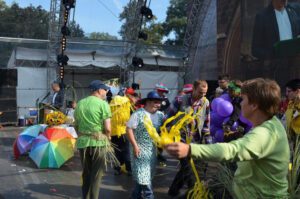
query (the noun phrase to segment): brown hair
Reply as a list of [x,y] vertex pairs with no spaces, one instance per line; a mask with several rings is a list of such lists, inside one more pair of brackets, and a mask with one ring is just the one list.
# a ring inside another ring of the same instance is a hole
[[230,79],[228,74],[221,74],[218,76],[218,80],[227,80],[228,81]]
[[273,80],[260,78],[258,78],[254,79],[248,80],[243,83],[242,90],[242,94],[247,95],[250,104],[257,104],[259,109],[264,112],[270,117],[274,116],[278,111],[279,106],[281,98],[281,93],[279,85]]
[[206,81],[204,80],[196,80],[195,82],[194,80],[193,87],[193,88],[204,87],[208,87],[208,85]]

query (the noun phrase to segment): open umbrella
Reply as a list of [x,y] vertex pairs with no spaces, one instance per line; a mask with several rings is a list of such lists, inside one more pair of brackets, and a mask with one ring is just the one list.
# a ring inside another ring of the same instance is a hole
[[49,127],[33,141],[31,151],[29,155],[31,159],[35,162],[38,168],[59,168],[69,159],[74,156],[74,149],[75,139],[63,128]]
[[39,133],[43,132],[45,128],[45,126],[41,125],[34,125],[27,128],[23,131],[21,132],[17,138],[17,146],[19,150],[20,154],[23,154],[29,151],[31,148],[32,141],[39,135]]

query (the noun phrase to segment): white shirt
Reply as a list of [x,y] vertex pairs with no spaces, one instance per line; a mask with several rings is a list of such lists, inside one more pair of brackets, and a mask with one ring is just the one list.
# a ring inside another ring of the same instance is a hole
[[290,20],[287,12],[285,8],[280,11],[279,11],[275,9],[275,13],[278,26],[279,32],[280,41],[285,40],[292,39],[292,32]]
[[58,92],[54,93],[52,100],[52,104],[55,104],[55,99],[58,93],[56,93]]
[[[134,129],[136,129],[138,125],[138,114],[133,113],[130,118],[128,122],[127,123],[127,127]],[[153,113],[153,114],[146,111],[145,110],[145,114],[151,119],[153,125],[157,124],[159,121],[159,116],[158,112]]]

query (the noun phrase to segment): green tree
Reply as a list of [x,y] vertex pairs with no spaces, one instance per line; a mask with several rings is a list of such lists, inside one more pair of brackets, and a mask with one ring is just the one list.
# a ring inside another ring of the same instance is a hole
[[4,6],[3,8],[1,4],[0,17],[0,35],[2,36],[19,37],[30,38],[47,39],[48,23],[48,12],[40,7],[42,6],[34,7],[31,5],[25,8],[21,8],[18,4],[14,3],[11,7]]
[[88,39],[99,40],[116,40],[119,39],[115,36],[108,34],[110,33],[100,32],[93,32],[89,35]]
[[184,39],[187,23],[187,11],[188,1],[186,0],[170,0],[170,4],[167,10],[167,16],[165,21],[163,24],[165,37],[169,37],[171,32],[172,33],[173,33],[175,37],[174,39],[171,38],[167,39],[166,44],[184,45],[183,44]]
[[143,43],[150,44],[162,44],[162,40],[164,35],[164,30],[162,24],[163,23],[159,23],[151,22],[147,27],[143,28],[143,32],[144,32],[148,35],[148,39]]
[[123,21],[123,23],[119,32],[123,40],[135,40],[136,35],[134,34],[135,30],[137,30],[139,25],[139,21],[138,17],[134,16],[139,12],[137,12],[138,4],[138,0],[132,0],[126,5],[121,13],[120,12],[119,19],[121,21]]
[[138,31],[142,31],[148,35],[148,39],[143,43],[150,44],[161,44],[164,34],[163,27],[161,23],[156,23],[157,18],[154,16],[152,20],[147,20],[143,18],[142,28],[138,27],[140,26],[141,14],[137,10],[139,6],[138,4],[138,0],[133,0],[128,3],[124,8],[123,12],[121,13],[119,17],[120,21],[124,21],[119,32],[123,39],[134,40],[136,39],[138,35],[136,34],[132,34]]
[[71,33],[71,37],[84,38],[85,34],[83,30],[80,26],[80,25],[75,22],[76,21],[73,21],[68,24],[68,28],[69,28]]
[[[4,1],[0,0],[0,36],[15,37],[25,38],[42,39],[47,39],[48,37],[49,16],[49,12],[44,9],[40,6],[35,7],[31,5],[22,9],[17,3],[13,3],[11,7],[7,6]],[[70,22],[69,27],[72,37],[77,37],[84,38],[84,32],[80,26],[74,22]]]
[[[143,26],[142,30],[148,34],[148,40],[144,43],[151,44],[157,44],[161,43],[164,36],[168,37],[164,44],[179,45],[183,45],[183,42],[185,34],[187,22],[187,8],[188,0],[170,0],[170,4],[167,10],[167,16],[165,22],[161,23],[155,23],[156,17],[150,21],[143,21]],[[123,12],[119,16],[120,21],[124,21],[123,25],[122,25],[119,33],[123,39],[129,39],[134,40],[137,38],[132,38],[132,30],[139,29],[135,26],[139,21],[137,16],[135,16],[137,5],[138,0],[133,0],[128,3],[124,8]],[[171,37],[174,36],[174,38]]]

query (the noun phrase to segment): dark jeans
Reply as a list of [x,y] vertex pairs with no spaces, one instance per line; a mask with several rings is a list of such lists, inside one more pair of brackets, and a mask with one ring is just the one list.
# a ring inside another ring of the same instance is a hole
[[99,188],[103,174],[105,165],[105,155],[102,149],[98,147],[86,147],[88,148],[79,149],[80,157],[83,169],[82,176],[83,183],[82,184],[82,198],[85,199],[98,199],[99,193]]
[[180,159],[180,165],[181,165],[180,169],[177,173],[169,189],[169,195],[177,195],[182,187],[183,187],[184,183],[187,183],[188,187],[188,188],[192,188],[194,186],[195,182],[195,178],[188,158],[184,158]]
[[[127,171],[131,172],[130,156],[129,151],[129,142],[126,137],[125,135],[121,135],[120,137],[116,136],[112,136],[111,138],[111,142],[116,145],[117,149],[115,149],[115,154],[117,158],[120,163],[120,165],[125,164],[126,168]],[[120,167],[116,167],[115,169],[119,171],[120,169]]]
[[154,195],[152,189],[152,185],[141,185],[137,183],[135,183],[135,187],[132,193],[132,198],[130,199],[154,199]]

